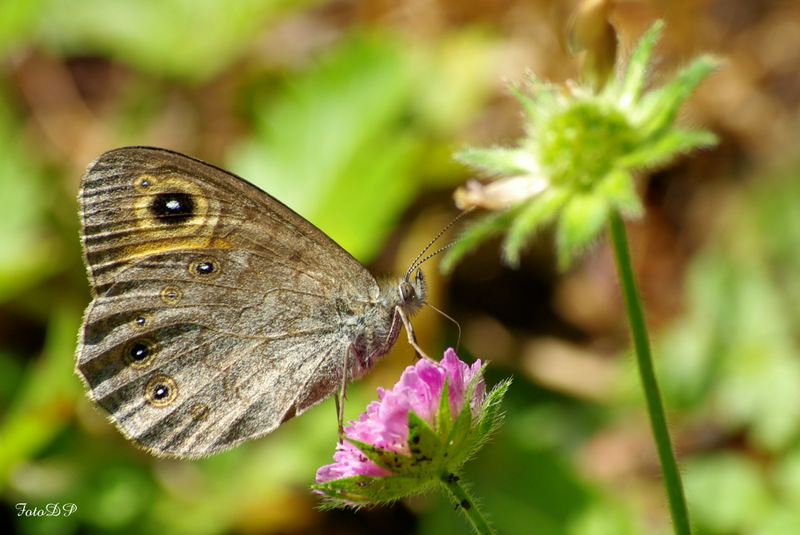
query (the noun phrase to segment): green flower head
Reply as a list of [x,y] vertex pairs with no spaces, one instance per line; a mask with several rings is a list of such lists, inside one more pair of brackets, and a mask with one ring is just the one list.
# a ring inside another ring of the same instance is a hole
[[456,154],[456,159],[495,179],[485,184],[472,180],[456,192],[456,202],[462,208],[479,207],[494,211],[466,231],[459,244],[453,247],[443,263],[445,269],[452,266],[458,258],[486,237],[504,232],[503,255],[513,266],[532,234],[545,224],[554,224],[559,262],[565,268],[574,256],[596,238],[614,211],[629,219],[639,217],[644,211],[634,183],[634,173],[662,165],[679,154],[716,143],[716,138],[707,131],[682,129],[674,125],[679,107],[691,92],[720,62],[714,58],[702,55],[662,87],[644,92],[645,76],[653,47],[663,27],[660,20],[644,34],[624,68],[599,87],[570,83],[563,85],[549,84],[532,76],[529,93],[513,90],[523,107],[526,117],[526,135],[515,148],[469,148]]

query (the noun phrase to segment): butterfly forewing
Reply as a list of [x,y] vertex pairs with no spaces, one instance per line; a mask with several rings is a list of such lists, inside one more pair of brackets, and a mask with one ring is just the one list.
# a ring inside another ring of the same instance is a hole
[[[94,297],[86,312],[78,346],[77,371],[87,382],[92,399],[109,413],[125,435],[153,452],[188,457],[207,455],[269,431],[328,396],[341,385],[343,372],[351,378],[361,374],[352,367],[345,372],[344,361],[353,344],[353,334],[342,330],[343,316],[358,317],[359,306],[378,300],[380,288],[368,271],[322,232],[275,199],[241,179],[215,167],[169,151],[136,147],[106,152],[88,168],[81,186],[82,241]],[[382,330],[390,329],[392,310],[369,318]]]

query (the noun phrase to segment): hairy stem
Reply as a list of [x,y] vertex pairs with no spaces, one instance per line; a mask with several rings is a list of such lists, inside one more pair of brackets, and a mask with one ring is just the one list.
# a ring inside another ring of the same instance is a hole
[[475,531],[479,535],[493,535],[493,531],[485,518],[480,511],[475,502],[464,487],[460,483],[459,477],[449,472],[443,472],[440,477],[442,483],[456,503],[456,507],[462,511],[469,521]]

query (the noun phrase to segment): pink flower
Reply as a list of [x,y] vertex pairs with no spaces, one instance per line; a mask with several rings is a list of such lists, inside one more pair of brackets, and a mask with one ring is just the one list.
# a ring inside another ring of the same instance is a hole
[[412,492],[438,478],[442,472],[452,473],[464,462],[492,428],[497,414],[497,403],[502,393],[486,395],[480,359],[471,366],[458,359],[454,350],[448,348],[439,364],[424,358],[405,369],[399,380],[391,390],[378,389],[379,401],[371,402],[364,413],[345,427],[345,440],[337,445],[333,464],[322,466],[317,472],[315,490],[333,499],[350,504],[393,499]]

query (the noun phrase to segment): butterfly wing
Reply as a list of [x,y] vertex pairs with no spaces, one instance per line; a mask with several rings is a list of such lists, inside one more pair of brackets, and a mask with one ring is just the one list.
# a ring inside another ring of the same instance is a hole
[[230,173],[182,155],[160,149],[133,147],[106,152],[88,167],[81,186],[82,244],[94,297],[86,312],[77,350],[77,370],[87,383],[91,398],[108,412],[125,436],[156,453],[190,458],[207,455],[265,433],[329,396],[341,384],[345,357],[351,343],[340,327],[343,304],[375,300],[380,290],[373,277],[355,259],[314,226],[269,195]]

